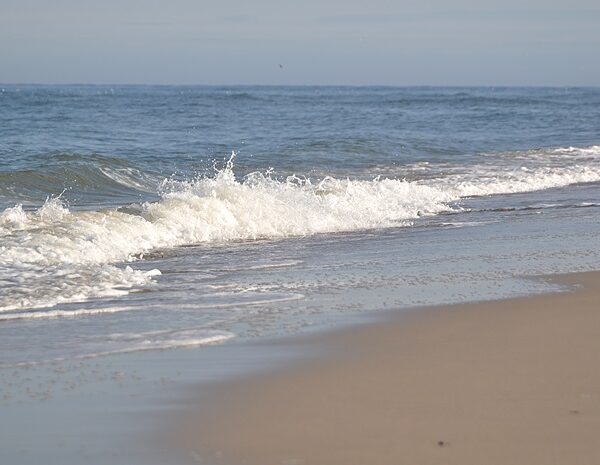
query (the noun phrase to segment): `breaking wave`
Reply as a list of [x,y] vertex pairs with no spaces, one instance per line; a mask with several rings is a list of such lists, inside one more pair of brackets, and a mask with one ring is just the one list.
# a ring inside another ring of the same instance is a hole
[[[256,172],[239,179],[234,174],[232,160],[213,177],[204,177],[190,181],[164,181],[160,189],[160,200],[118,209],[94,211],[71,211],[57,198],[48,199],[37,211],[26,211],[20,204],[0,212],[0,278],[10,290],[0,297],[0,311],[52,306],[64,302],[82,301],[94,297],[125,294],[132,288],[148,284],[160,271],[154,270],[143,272],[121,264],[134,262],[153,250],[195,244],[284,237],[411,225],[416,218],[460,209],[460,200],[465,197],[526,192],[600,180],[600,167],[597,162],[600,146],[582,149],[568,148],[545,153],[546,164],[476,166],[462,172],[428,177],[411,181],[399,179],[350,180],[327,176],[316,182],[298,175],[276,180],[268,174]],[[572,163],[554,163],[552,157],[572,157]],[[535,159],[536,154],[528,154],[529,160]]]

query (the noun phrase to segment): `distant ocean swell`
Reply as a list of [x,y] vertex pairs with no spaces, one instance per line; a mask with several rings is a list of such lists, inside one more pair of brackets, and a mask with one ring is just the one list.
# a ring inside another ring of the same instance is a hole
[[[159,200],[115,209],[71,211],[57,197],[49,198],[38,210],[28,211],[19,205],[5,209],[0,215],[0,280],[5,291],[0,298],[0,312],[4,312],[2,319],[27,318],[29,309],[52,306],[65,302],[76,302],[98,297],[123,295],[134,288],[148,284],[160,271],[154,270],[143,272],[121,264],[134,262],[153,250],[196,244],[285,237],[389,227],[408,226],[418,217],[452,211],[460,211],[460,200],[466,197],[526,192],[583,183],[600,181],[600,146],[511,153],[492,157],[490,163],[448,169],[433,166],[423,168],[428,171],[422,179],[342,179],[326,176],[314,181],[298,175],[280,179],[257,171],[236,180],[232,160],[212,177],[205,176],[189,181],[164,181],[159,189]],[[136,180],[135,176],[145,179],[143,174],[126,171],[120,178],[105,168],[100,172],[112,183],[145,190],[149,184]],[[49,312],[48,317],[62,315]]]

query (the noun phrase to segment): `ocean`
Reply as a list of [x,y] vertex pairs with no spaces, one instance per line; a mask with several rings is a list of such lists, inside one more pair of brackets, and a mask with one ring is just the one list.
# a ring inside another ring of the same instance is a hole
[[209,346],[279,336],[340,324],[359,315],[444,303],[474,301],[543,292],[551,286],[526,277],[599,269],[600,260],[600,88],[275,87],[147,86],[42,86],[4,85],[0,87],[0,379],[6,402],[35,398],[22,375],[13,386],[10,373],[94,360],[106,362],[141,353],[186,349],[185,359]]

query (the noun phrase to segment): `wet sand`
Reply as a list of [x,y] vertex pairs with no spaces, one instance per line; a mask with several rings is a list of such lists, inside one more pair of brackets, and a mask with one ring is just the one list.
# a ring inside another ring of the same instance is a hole
[[388,317],[383,321],[338,332],[308,337],[305,343],[324,347],[319,356],[276,372],[218,386],[202,400],[202,407],[188,415],[175,441],[194,459],[205,464],[252,465],[400,465],[455,464],[592,465],[600,462],[600,272],[547,278],[552,281],[580,286],[571,292],[499,301],[431,308]]

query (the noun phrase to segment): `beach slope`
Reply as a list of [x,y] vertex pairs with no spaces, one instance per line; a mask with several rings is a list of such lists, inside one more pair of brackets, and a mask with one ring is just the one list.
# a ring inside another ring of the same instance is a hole
[[177,440],[193,457],[202,457],[202,463],[272,465],[400,465],[455,464],[592,465],[600,462],[600,272],[548,278],[566,284],[578,285],[575,291],[508,300],[424,309],[337,333],[311,337],[312,343],[324,346],[323,356],[281,371],[219,386],[208,398],[210,405],[189,416]]

